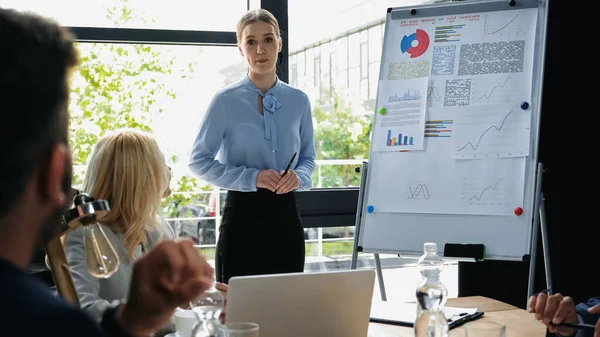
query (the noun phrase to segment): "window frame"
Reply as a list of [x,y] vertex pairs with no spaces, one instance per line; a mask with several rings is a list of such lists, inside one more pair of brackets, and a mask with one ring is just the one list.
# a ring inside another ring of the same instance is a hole
[[[183,30],[152,29],[66,26],[75,36],[76,43],[109,43],[165,45],[230,46],[237,47],[236,31]],[[315,189],[298,193],[300,212],[306,228],[349,226],[355,226],[356,210],[358,195],[358,188],[354,187],[326,189]],[[277,73],[280,80],[289,84],[289,61],[288,30],[288,0],[260,0],[261,8],[269,10],[278,20],[282,34],[282,49],[278,56]],[[250,1],[247,1],[247,9],[250,5]],[[329,65],[331,60],[326,60]],[[306,65],[303,70],[306,72]],[[332,195],[337,195],[333,199]]]

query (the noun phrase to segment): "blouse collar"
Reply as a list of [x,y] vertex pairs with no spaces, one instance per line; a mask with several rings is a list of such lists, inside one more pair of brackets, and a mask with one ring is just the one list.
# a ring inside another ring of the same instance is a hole
[[263,111],[264,123],[265,139],[270,142],[272,152],[278,151],[278,137],[274,114],[281,106],[281,104],[274,95],[281,86],[281,81],[277,78],[274,86],[265,93],[262,93],[251,81],[247,74],[242,81],[246,87],[250,88],[251,90],[255,92],[263,98]]
[[264,97],[270,94],[274,94],[278,91],[281,86],[281,80],[276,75],[276,81],[274,85],[265,93],[261,93],[263,92],[257,88],[254,84],[249,78],[248,74],[246,74],[242,80],[242,83],[247,87],[254,91],[255,91],[260,95]]

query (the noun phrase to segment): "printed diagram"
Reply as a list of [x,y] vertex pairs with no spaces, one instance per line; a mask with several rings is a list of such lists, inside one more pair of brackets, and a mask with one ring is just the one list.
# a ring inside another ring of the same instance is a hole
[[451,137],[452,127],[453,120],[426,120],[425,127],[425,137],[444,137],[446,138]]
[[434,43],[441,43],[448,42],[453,43],[460,42],[460,30],[466,26],[465,24],[456,24],[458,25],[453,25],[437,26],[435,29],[435,34]]
[[429,46],[430,40],[429,36],[424,30],[420,29],[416,29],[415,33],[409,35],[405,35],[402,39],[400,45],[400,49],[402,53],[408,53],[410,56],[410,58],[415,58],[420,56],[424,54],[427,50]]
[[431,87],[428,87],[427,99],[431,101],[439,101],[441,97],[440,96],[438,89],[434,86],[429,86]]
[[374,151],[386,151],[423,150],[423,145],[425,122],[427,81],[427,77],[398,81],[381,81],[378,94],[379,113],[376,118],[373,128],[374,139],[372,143]]
[[429,200],[432,196],[429,189],[428,185],[424,183],[416,182],[411,182],[407,184],[407,188],[406,195],[409,200]]
[[455,119],[453,131],[454,149],[454,159],[462,159],[501,158],[527,156],[529,152],[530,136],[530,112],[519,109],[507,110],[501,107],[488,107],[484,109],[473,109],[468,112],[461,113],[460,117]]
[[445,81],[441,81],[433,83],[431,81],[427,91],[427,106],[431,108],[432,107],[439,107],[443,106],[444,100],[442,95],[446,94],[445,93],[445,84],[444,86]]
[[482,77],[477,77],[471,80],[471,105],[489,105],[519,103],[522,96],[523,89],[521,83],[523,83],[521,74],[509,74],[507,75],[493,75]]
[[527,17],[513,11],[508,11],[506,12],[499,12],[491,14],[485,14],[484,19],[484,36],[504,37],[505,38],[519,36],[524,36],[530,25],[527,21]]
[[499,178],[494,180],[490,179],[472,179],[464,178],[462,184],[462,196],[461,200],[463,204],[475,205],[498,206],[507,206],[510,200],[509,194],[507,190],[507,184],[505,184],[503,178]]

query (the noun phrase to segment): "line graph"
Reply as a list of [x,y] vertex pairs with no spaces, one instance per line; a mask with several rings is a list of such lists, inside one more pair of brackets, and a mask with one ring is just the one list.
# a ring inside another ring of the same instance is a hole
[[509,21],[503,26],[494,30],[490,32],[486,32],[486,35],[490,35],[495,34],[501,31],[507,27],[514,21],[517,19],[519,14],[517,14]]
[[479,97],[478,100],[480,100],[484,98],[489,100],[493,92],[498,88],[504,88],[507,82],[510,78],[510,76],[507,76],[506,80],[501,84],[499,84],[495,86],[490,90],[489,94],[484,94]]
[[471,105],[490,105],[503,104],[518,103],[522,101],[521,97],[524,91],[523,84],[524,83],[522,74],[512,74],[510,75],[501,74],[497,75],[479,76],[471,79]]
[[446,86],[446,80],[434,79],[430,79],[427,89],[427,107],[443,107],[444,103],[445,94]]
[[428,187],[426,183],[413,182],[415,183],[409,183],[407,187],[407,191],[406,194],[409,200],[428,200],[431,198],[431,194]]
[[508,111],[503,107],[486,107],[485,109],[473,108],[467,112],[462,112],[459,117],[455,119],[453,131],[454,153],[454,159],[494,158],[527,156],[529,152],[530,136],[530,112],[514,108]]
[[434,99],[435,101],[439,101],[441,98],[438,91],[437,87],[433,86],[432,87],[428,87],[428,91],[427,96],[428,99]]
[[461,202],[464,204],[475,205],[500,206],[507,206],[510,202],[509,184],[502,178],[475,179],[471,178],[464,178],[462,182],[462,198]]
[[477,150],[479,146],[484,135],[489,131],[493,129],[500,130],[501,130],[505,123],[507,118],[514,112],[510,111],[504,118],[498,128],[495,124],[486,129],[480,136],[475,145],[474,146],[472,142],[467,142],[464,146],[458,149],[457,152],[459,152],[463,150],[469,146],[474,150]]
[[498,185],[502,179],[501,177],[493,186],[488,186],[482,190],[480,194],[478,195],[474,195],[466,200],[469,201],[469,202],[475,200],[480,202],[483,197],[484,193],[489,190],[496,190],[498,186]]
[[487,36],[500,36],[504,37],[511,36],[524,35],[528,28],[527,15],[521,15],[521,13],[510,11],[502,12],[485,14],[483,22],[484,22],[484,34]]

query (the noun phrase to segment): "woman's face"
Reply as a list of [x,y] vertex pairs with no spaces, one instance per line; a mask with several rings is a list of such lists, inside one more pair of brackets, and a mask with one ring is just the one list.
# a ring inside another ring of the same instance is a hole
[[281,40],[275,27],[267,22],[259,21],[247,25],[242,32],[241,36],[241,40],[238,47],[242,56],[244,56],[252,72],[259,74],[265,74],[275,71],[276,63],[278,58],[278,54],[281,48]]

